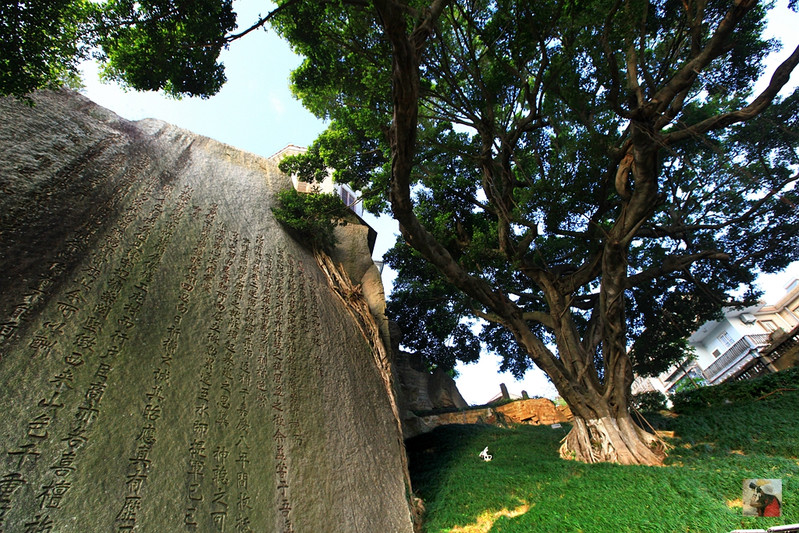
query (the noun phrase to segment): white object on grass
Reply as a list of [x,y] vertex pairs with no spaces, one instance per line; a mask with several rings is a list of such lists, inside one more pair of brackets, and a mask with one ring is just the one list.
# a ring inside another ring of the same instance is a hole
[[492,455],[488,454],[488,447],[485,447],[483,451],[479,454],[479,457],[483,459],[485,461],[491,461],[493,457]]

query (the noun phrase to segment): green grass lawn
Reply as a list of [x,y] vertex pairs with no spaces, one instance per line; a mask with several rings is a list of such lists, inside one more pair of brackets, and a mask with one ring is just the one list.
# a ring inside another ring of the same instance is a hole
[[[444,426],[407,442],[414,491],[426,503],[425,532],[438,533],[477,523],[481,516],[490,516],[491,532],[686,532],[721,533],[740,528],[766,529],[771,526],[799,522],[799,391],[781,391],[761,400],[728,404],[671,418],[653,416],[653,424],[676,432],[665,467],[640,467],[606,464],[590,465],[559,459],[559,442],[570,428],[520,426],[506,429],[489,426]],[[745,478],[777,478],[783,481],[782,518],[742,517],[742,485]],[[486,445],[494,460],[485,463],[477,456]],[[513,517],[494,515],[504,510],[521,513]],[[485,529],[461,529],[461,531],[489,531]]]

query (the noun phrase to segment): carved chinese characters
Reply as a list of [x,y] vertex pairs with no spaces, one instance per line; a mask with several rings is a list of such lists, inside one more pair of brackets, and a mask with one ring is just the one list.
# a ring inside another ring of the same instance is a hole
[[269,210],[273,196],[290,181],[267,161],[156,121],[130,124],[71,93],[38,94],[33,109],[13,101],[0,101],[0,377],[0,531],[178,531],[197,532],[412,531],[403,468],[401,438],[369,344],[328,286],[313,257],[279,228]]

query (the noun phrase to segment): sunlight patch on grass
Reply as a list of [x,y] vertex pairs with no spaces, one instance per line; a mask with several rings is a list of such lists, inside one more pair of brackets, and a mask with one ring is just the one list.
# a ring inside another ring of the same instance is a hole
[[742,508],[743,506],[743,502],[741,498],[736,498],[738,499],[729,500],[725,501],[728,508]]
[[[560,459],[557,450],[566,429],[557,433],[547,427],[523,426],[504,429],[487,426],[444,426],[407,442],[414,488],[426,504],[425,533],[479,532],[530,533],[538,531],[608,533],[667,533],[692,531],[715,532],[799,522],[799,509],[793,498],[786,498],[780,519],[742,516],[742,480],[750,478],[799,479],[799,392],[789,392],[757,402],[725,405],[670,418],[658,428],[676,433],[665,468],[632,467],[609,464],[586,465]],[[515,518],[494,517],[492,511],[513,508],[528,503],[530,510]],[[495,460],[483,463],[476,455],[488,444]],[[483,528],[477,517],[489,519]]]
[[476,522],[465,526],[461,526],[451,529],[449,533],[487,533],[492,528],[494,523],[501,517],[514,518],[522,515],[528,512],[531,507],[525,503],[512,511],[507,509],[492,513],[487,511],[478,516]]

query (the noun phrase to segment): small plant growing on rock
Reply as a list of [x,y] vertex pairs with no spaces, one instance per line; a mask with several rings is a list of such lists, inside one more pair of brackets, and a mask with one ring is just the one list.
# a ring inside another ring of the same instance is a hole
[[287,189],[278,193],[278,206],[271,209],[278,221],[286,227],[300,240],[313,248],[317,248],[327,252],[334,247],[337,241],[334,235],[334,227],[347,224],[346,219],[350,216],[350,212],[337,195],[324,193],[302,194],[293,189]]

